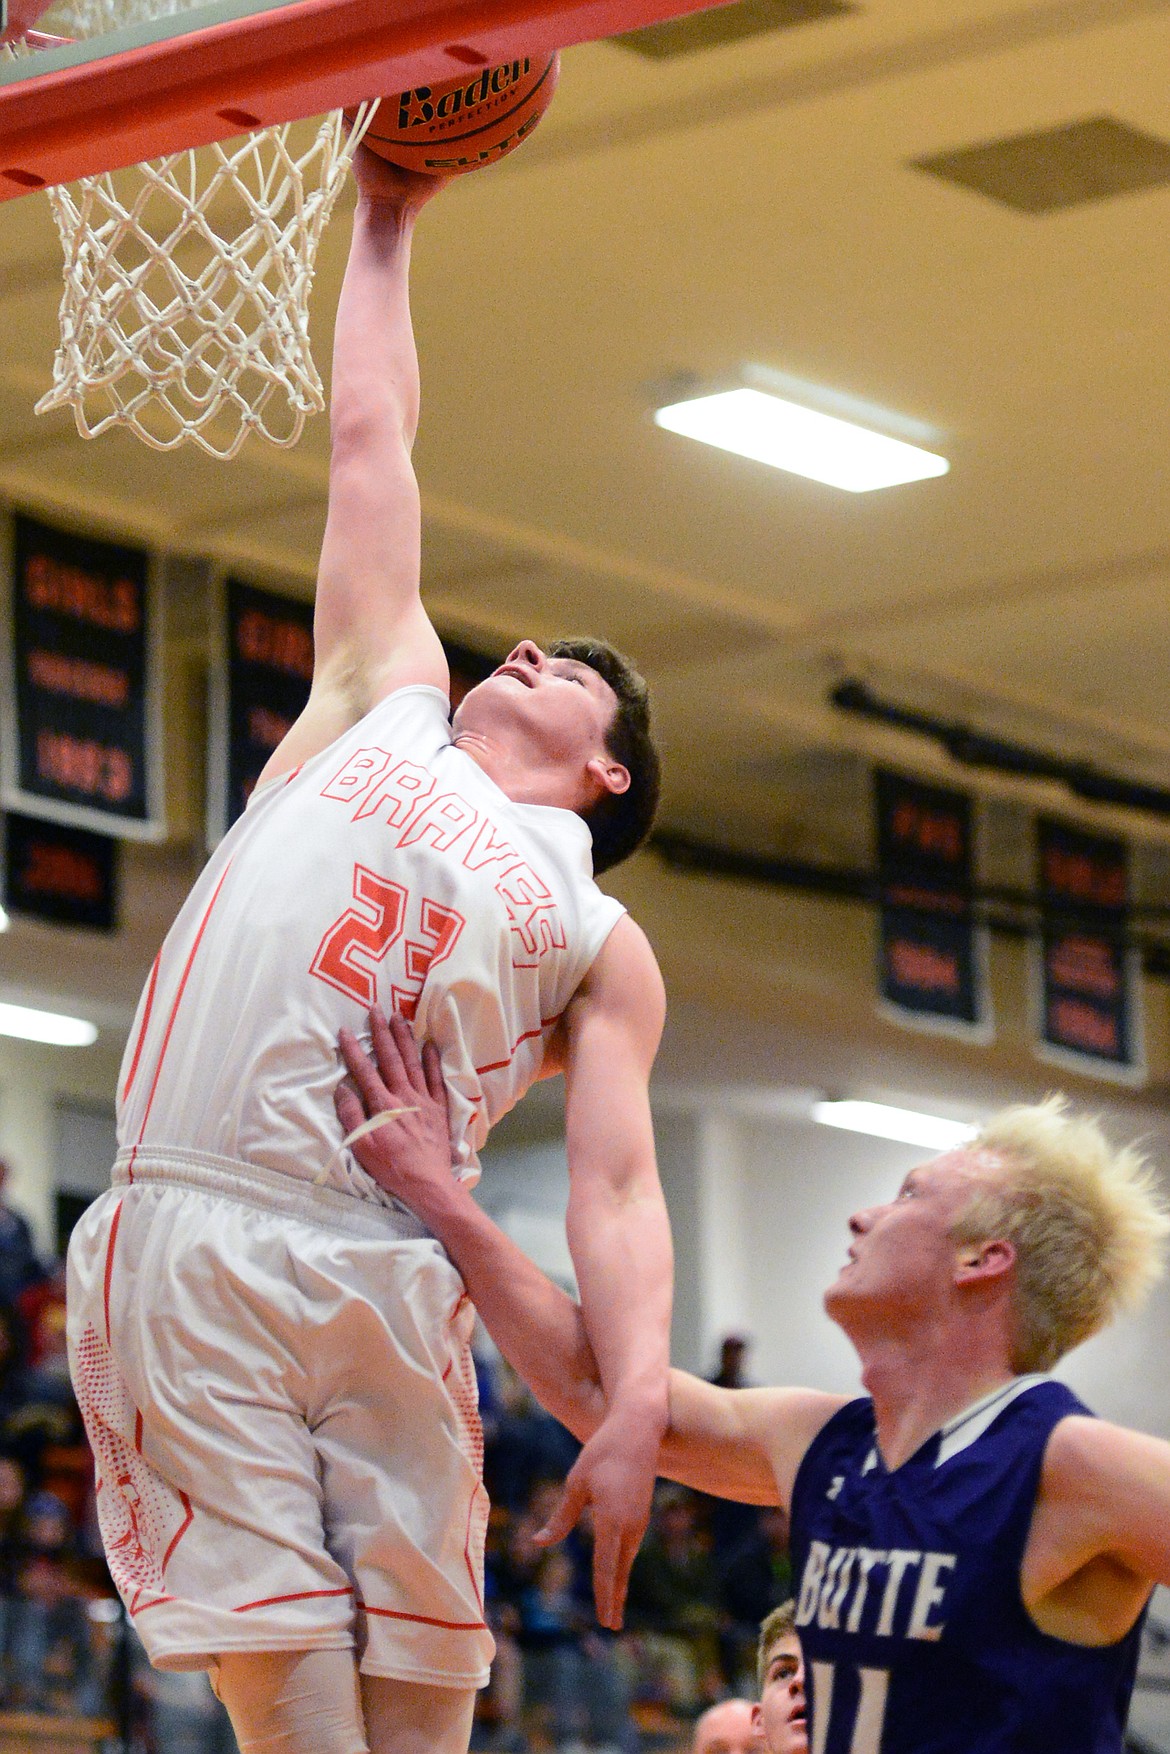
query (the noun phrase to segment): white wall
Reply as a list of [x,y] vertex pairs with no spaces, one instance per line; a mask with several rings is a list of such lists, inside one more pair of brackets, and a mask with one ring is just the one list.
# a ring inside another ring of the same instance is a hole
[[53,1196],[57,1185],[58,1099],[63,1098],[98,1107],[112,1106],[121,1049],[121,1037],[110,1039],[103,1034],[91,1047],[70,1049],[51,1048],[0,1036],[0,1154],[10,1163],[12,1174],[5,1194],[11,1204],[25,1213],[33,1224],[39,1250],[48,1253],[53,1243],[54,1217]]

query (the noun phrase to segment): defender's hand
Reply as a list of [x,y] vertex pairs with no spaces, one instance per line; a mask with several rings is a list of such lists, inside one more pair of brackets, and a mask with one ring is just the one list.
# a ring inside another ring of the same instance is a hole
[[447,1095],[437,1047],[425,1043],[421,1057],[408,1024],[396,1013],[388,1020],[377,1006],[369,1013],[374,1056],[372,1060],[349,1030],[341,1030],[339,1042],[349,1075],[336,1089],[334,1099],[336,1113],[347,1135],[367,1119],[395,1110],[405,1110],[354,1143],[351,1150],[364,1170],[385,1190],[424,1218],[428,1194],[452,1182]]
[[541,1545],[553,1545],[567,1535],[587,1506],[592,1506],[594,1529],[593,1581],[597,1618],[601,1624],[615,1631],[620,1630],[631,1568],[649,1520],[661,1437],[658,1423],[646,1414],[615,1408],[584,1447],[566,1481],[564,1493],[551,1519],[536,1538]]

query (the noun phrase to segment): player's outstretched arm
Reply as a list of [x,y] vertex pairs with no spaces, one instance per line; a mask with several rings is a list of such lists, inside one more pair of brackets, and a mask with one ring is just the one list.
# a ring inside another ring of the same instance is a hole
[[[541,1403],[586,1443],[607,1417],[600,1373],[578,1305],[548,1279],[490,1219],[451,1172],[446,1096],[438,1052],[428,1043],[421,1058],[407,1022],[376,1009],[370,1015],[374,1060],[348,1030],[340,1043],[349,1074],[336,1093],[337,1115],[347,1135],[371,1118],[396,1111],[392,1119],[354,1142],[353,1152],[372,1179],[416,1213],[448,1251],[495,1342]],[[658,1460],[658,1471],[702,1491],[750,1502],[787,1505],[798,1463],[815,1433],[842,1401],[810,1390],[724,1390],[675,1369],[669,1375],[669,1418]],[[582,1505],[566,1498],[549,1526],[551,1540],[567,1532]]]
[[317,754],[395,687],[416,682],[448,687],[446,660],[420,599],[420,504],[411,456],[419,410],[419,374],[410,312],[408,279],[413,228],[419,210],[444,180],[403,171],[359,147],[354,161],[359,188],[350,252],[336,317],[331,390],[331,453],[327,523],[319,562],[314,623],[314,677],[308,705],[264,769],[263,779],[275,777]]
[[1055,1613],[1057,1630],[1079,1642],[1113,1642],[1128,1630],[1154,1584],[1170,1585],[1170,1442],[1089,1417],[1069,1417],[1056,1427],[1048,1444],[1025,1565],[1025,1592],[1030,1606],[1047,1630]]

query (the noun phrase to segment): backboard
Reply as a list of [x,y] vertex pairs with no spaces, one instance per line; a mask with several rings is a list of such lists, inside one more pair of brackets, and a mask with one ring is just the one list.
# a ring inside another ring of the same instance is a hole
[[[0,200],[42,187],[352,104],[484,66],[618,33],[706,7],[711,0],[285,0],[214,0],[171,15],[42,49],[21,58],[0,60]],[[18,37],[35,26],[50,0],[1,0],[4,37]]]

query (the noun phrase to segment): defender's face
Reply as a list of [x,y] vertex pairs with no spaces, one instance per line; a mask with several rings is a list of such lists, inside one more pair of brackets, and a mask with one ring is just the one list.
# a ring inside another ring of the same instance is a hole
[[601,675],[588,664],[566,657],[548,657],[534,641],[521,641],[491,676],[468,692],[454,716],[454,732],[508,737],[518,731],[537,745],[544,757],[582,768],[594,756],[606,756],[605,739],[617,709],[617,696]]
[[952,1227],[988,1175],[988,1162],[980,1152],[961,1147],[909,1172],[894,1200],[858,1211],[848,1220],[852,1238],[845,1264],[825,1295],[826,1311],[846,1328],[866,1314],[891,1317],[899,1312],[919,1314],[938,1304],[953,1286],[957,1253]]
[[753,1711],[767,1754],[806,1754],[809,1746],[803,1660],[797,1635],[792,1633],[777,1641],[771,1649],[760,1701]]

